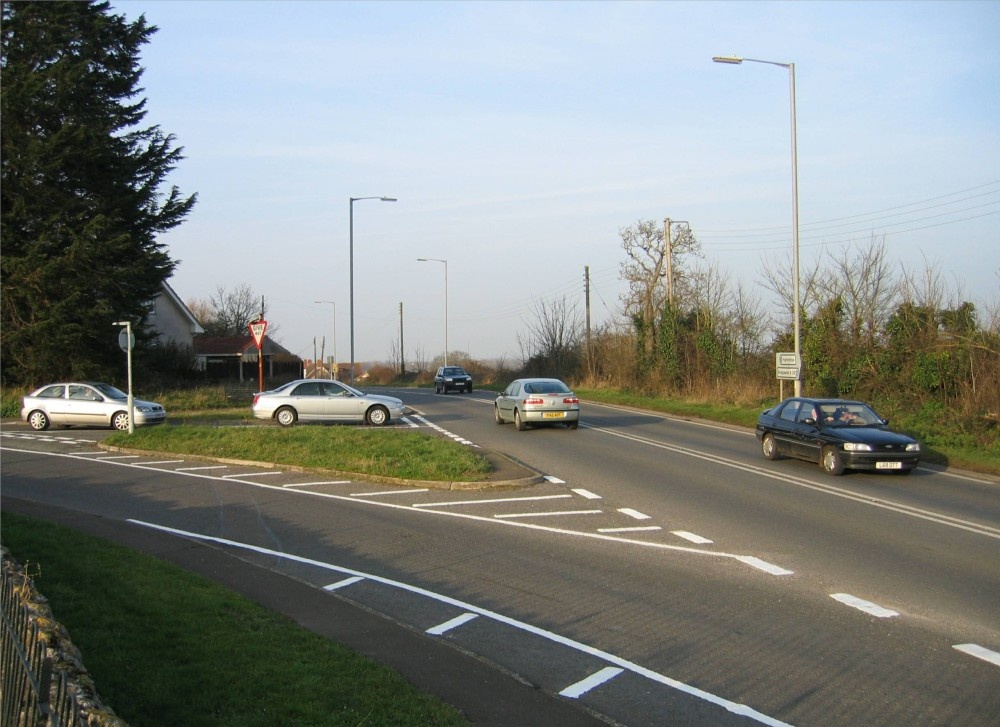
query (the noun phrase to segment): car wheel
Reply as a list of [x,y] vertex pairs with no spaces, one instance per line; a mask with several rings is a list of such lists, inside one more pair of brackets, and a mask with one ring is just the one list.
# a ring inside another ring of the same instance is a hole
[[389,422],[389,412],[385,407],[378,405],[370,408],[366,414],[366,420],[368,424],[375,426],[382,426]]
[[579,423],[578,421],[572,421],[567,424],[567,428],[571,430],[575,430],[578,429]]
[[41,431],[47,430],[50,425],[50,421],[48,417],[44,412],[36,410],[30,413],[27,420],[29,424],[34,430]]
[[518,431],[524,431],[527,429],[527,425],[521,417],[519,410],[515,409],[514,414],[514,422],[515,426]]
[[275,414],[275,419],[280,426],[287,427],[293,426],[297,420],[297,414],[295,410],[289,407],[281,407]]
[[494,410],[495,416],[495,420],[498,425],[503,425],[505,422],[500,412],[499,407],[495,405]]
[[435,384],[435,394],[440,394],[441,392],[441,387],[437,384]]
[[119,431],[128,431],[129,427],[129,419],[128,412],[116,412],[111,419],[111,423],[114,428]]
[[765,458],[769,460],[776,460],[781,458],[776,442],[772,434],[768,433],[763,436],[761,444],[762,452]]
[[844,470],[843,462],[839,451],[834,447],[826,447],[822,452],[820,461],[822,469],[828,474],[836,476],[843,474]]
[[466,393],[471,393],[473,389],[472,386],[471,382],[470,384],[467,385],[466,389]]

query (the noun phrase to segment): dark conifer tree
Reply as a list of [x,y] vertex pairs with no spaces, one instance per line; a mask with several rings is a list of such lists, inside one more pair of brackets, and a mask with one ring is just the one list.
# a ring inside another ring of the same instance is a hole
[[110,12],[109,2],[2,2],[2,80],[0,138],[0,246],[0,344],[0,375],[5,384],[41,384],[58,378],[116,377],[124,364],[113,322],[127,319],[138,325],[148,312],[153,298],[175,265],[157,236],[181,223],[194,205],[196,196],[184,197],[174,185],[164,194],[165,178],[183,156],[172,135],[165,135],[158,126],[141,127],[146,114],[138,52],[157,30],[141,16],[133,22]]

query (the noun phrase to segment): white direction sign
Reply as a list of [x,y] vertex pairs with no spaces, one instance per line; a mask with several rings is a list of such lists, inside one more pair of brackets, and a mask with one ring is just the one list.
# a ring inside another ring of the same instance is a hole
[[797,380],[800,378],[801,366],[800,356],[793,352],[780,352],[776,354],[776,378],[786,380]]

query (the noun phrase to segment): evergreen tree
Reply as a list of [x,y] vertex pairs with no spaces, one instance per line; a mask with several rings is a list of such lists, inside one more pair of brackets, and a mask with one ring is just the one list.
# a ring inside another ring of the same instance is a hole
[[0,130],[0,237],[2,243],[0,303],[2,358],[0,376],[5,384],[40,384],[62,378],[112,376],[124,363],[113,322],[125,318],[137,325],[137,337],[144,336],[141,325],[160,286],[176,266],[156,236],[180,224],[194,205],[197,196],[183,197],[176,187],[161,191],[167,176],[181,158],[181,149],[158,126],[140,127],[146,114],[140,86],[139,50],[157,30],[141,16],[134,23],[110,12],[109,2],[2,2],[2,126]]

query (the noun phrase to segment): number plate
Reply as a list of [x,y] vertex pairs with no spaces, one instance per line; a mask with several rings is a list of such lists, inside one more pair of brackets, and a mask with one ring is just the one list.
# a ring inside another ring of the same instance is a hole
[[564,418],[565,414],[562,412],[543,412],[543,418]]
[[876,469],[902,469],[902,463],[897,461],[877,461],[876,464]]

